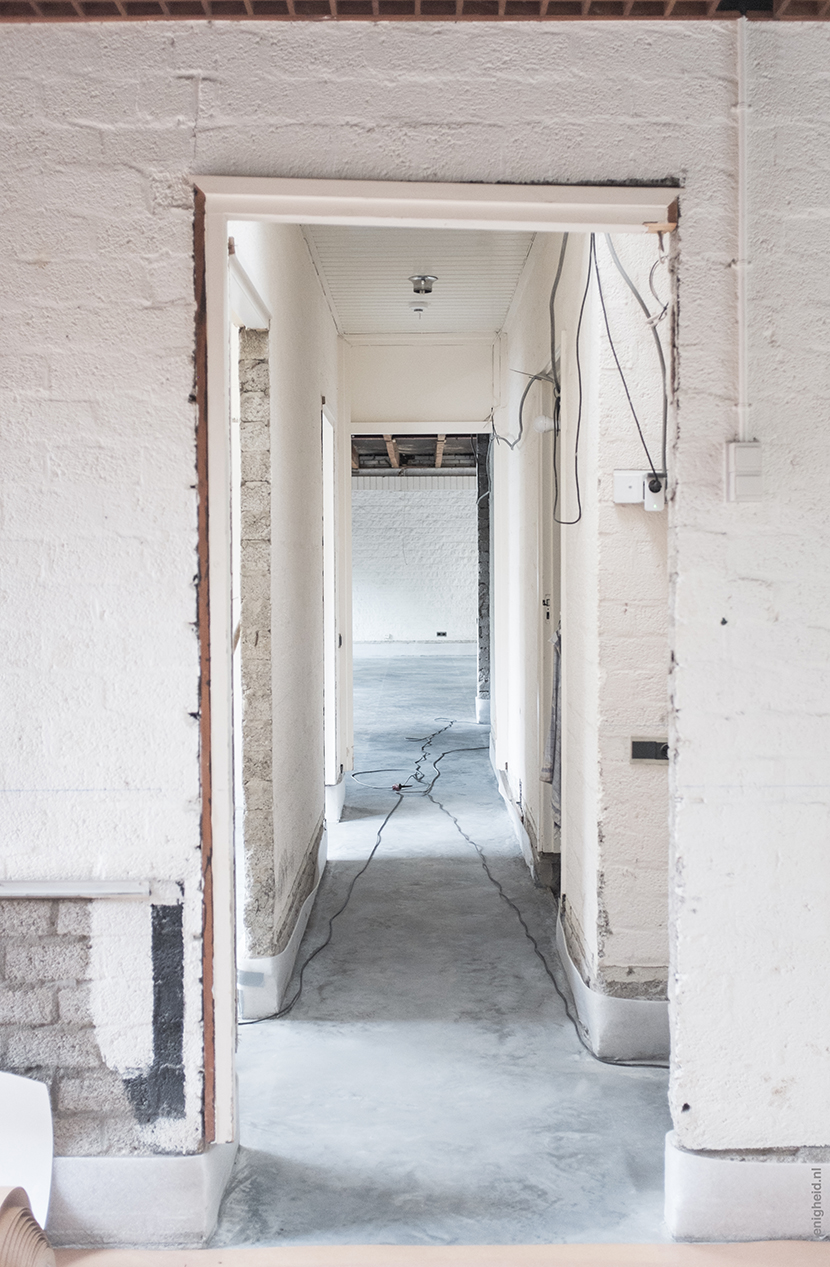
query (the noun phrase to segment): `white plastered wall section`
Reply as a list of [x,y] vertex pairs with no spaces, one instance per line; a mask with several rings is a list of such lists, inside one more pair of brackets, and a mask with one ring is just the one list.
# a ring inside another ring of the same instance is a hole
[[358,434],[361,424],[376,429],[387,424],[394,430],[394,423],[423,423],[426,433],[434,423],[451,423],[461,432],[465,423],[480,422],[488,417],[492,406],[493,376],[493,338],[426,335],[419,337],[390,336],[376,341],[369,336],[362,340],[349,339],[350,395],[352,430]]
[[[562,237],[557,234],[539,234],[518,283],[499,346],[499,397],[495,415],[496,430],[503,440],[494,442],[492,451],[493,579],[493,671],[492,724],[494,765],[504,772],[506,785],[532,842],[541,852],[552,852],[556,845],[550,807],[550,787],[540,781],[545,738],[550,719],[552,644],[559,616],[558,533],[544,517],[552,512],[553,465],[552,436],[535,430],[532,420],[539,415],[553,413],[552,388],[540,383],[530,390],[524,410],[524,430],[520,443],[511,451],[503,441],[517,440],[519,403],[529,374],[545,371],[551,366],[548,303]],[[550,608],[543,607],[543,599],[550,598]]]
[[[666,738],[668,721],[667,513],[646,511],[642,505],[614,505],[613,470],[648,469],[649,465],[609,346],[594,276],[585,309],[580,343],[583,385],[579,475],[583,517],[563,527],[563,918],[570,950],[588,987],[622,998],[665,998],[667,980],[668,790],[666,765],[631,762],[632,738]],[[655,469],[662,470],[662,390],[658,356],[649,325],[613,264],[605,237],[596,237],[596,258],[614,343]],[[563,338],[563,518],[577,519],[572,457],[578,414],[578,383],[575,353],[576,322],[587,271],[588,242],[575,240],[562,308]],[[640,292],[649,295],[649,272],[658,259],[657,239],[618,239],[614,249]],[[671,282],[666,265],[656,270],[656,285],[670,298]],[[659,325],[667,362],[671,363],[669,320]]]
[[[830,1086],[820,1073],[830,1042],[830,1015],[824,1005],[830,970],[825,952],[830,870],[827,841],[830,680],[827,659],[830,558],[826,491],[830,464],[825,427],[830,370],[826,354],[827,319],[819,298],[830,286],[830,254],[819,224],[830,199],[830,174],[814,160],[830,143],[826,77],[830,33],[811,25],[780,33],[750,26],[748,33],[748,202],[749,436],[762,442],[765,498],[758,504],[726,504],[720,494],[721,441],[736,432],[729,407],[705,408],[720,381],[735,381],[732,349],[704,340],[696,353],[682,352],[671,570],[674,578],[673,741],[679,753],[673,775],[675,862],[673,881],[673,1039],[675,1059],[671,1098],[679,1142],[689,1149],[761,1149],[830,1144]],[[734,293],[730,271],[713,279],[702,258],[686,258],[684,226],[681,238],[683,312],[714,282]],[[734,200],[728,226],[734,242]],[[733,134],[729,167],[736,166]]]
[[[677,488],[669,513],[673,673],[673,1108],[681,1142],[689,1149],[790,1148],[830,1137],[828,962],[824,951],[828,897],[826,752],[830,695],[826,666],[828,556],[825,314],[815,298],[830,286],[830,253],[819,225],[830,196],[822,155],[830,144],[826,81],[830,34],[825,24],[751,24],[749,327],[753,432],[764,444],[766,500],[756,507],[723,502],[723,444],[735,437],[736,31],[732,23],[429,24],[179,24],[160,24],[6,27],[0,52],[5,226],[10,255],[3,270],[4,564],[7,677],[16,729],[4,776],[5,870],[15,876],[156,874],[184,879],[186,912],[185,1037],[196,1088],[201,1040],[198,885],[197,648],[193,632],[196,523],[192,386],[192,174],[209,172],[457,181],[653,181],[664,174],[682,179],[678,437],[673,457]],[[199,1104],[190,1102],[191,1140],[200,1132]]]

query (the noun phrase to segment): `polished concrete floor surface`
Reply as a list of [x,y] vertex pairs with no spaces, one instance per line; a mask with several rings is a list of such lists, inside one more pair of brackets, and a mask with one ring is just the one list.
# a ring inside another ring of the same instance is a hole
[[[241,1146],[213,1246],[560,1244],[667,1241],[662,1220],[663,1140],[669,1126],[665,1070],[612,1068],[599,1063],[581,1046],[550,980],[515,916],[484,873],[478,857],[452,821],[483,848],[492,870],[521,911],[549,961],[554,962],[555,907],[550,892],[535,888],[516,843],[489,764],[487,729],[474,723],[475,661],[471,658],[403,658],[359,661],[355,666],[356,778],[349,778],[344,819],[329,831],[329,860],[299,962],[320,944],[390,810],[380,847],[335,926],[331,944],[308,966],[302,996],[290,1016],[241,1028],[239,1048]],[[399,800],[391,785],[409,778],[424,750],[426,778],[436,774],[430,761],[446,749],[431,799],[409,791]]]

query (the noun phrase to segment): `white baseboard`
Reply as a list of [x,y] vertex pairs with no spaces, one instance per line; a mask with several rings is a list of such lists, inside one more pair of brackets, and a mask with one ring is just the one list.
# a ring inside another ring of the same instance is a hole
[[496,772],[499,791],[504,801],[515,834],[521,849],[522,854],[529,868],[533,871],[534,865],[533,853],[529,836],[523,825],[518,808],[513,800],[505,770],[497,768]]
[[340,821],[345,801],[345,780],[342,775],[335,785],[325,785],[325,819],[327,823],[336,823]]
[[220,1203],[233,1166],[237,1143],[213,1144],[202,1154],[186,1156],[114,1157],[55,1157],[53,1164],[52,1188],[47,1233],[53,1246],[79,1248],[117,1247],[130,1248],[197,1248],[205,1245],[215,1229]]
[[830,1185],[830,1160],[815,1163],[777,1158],[774,1153],[766,1160],[757,1160],[757,1155],[719,1154],[688,1151],[680,1147],[673,1131],[666,1136],[665,1195],[665,1218],[671,1234],[677,1240],[717,1242],[769,1240],[822,1240],[830,1231],[830,1209],[822,1199]]
[[490,696],[483,697],[476,695],[476,720],[478,724],[489,725],[490,721]]
[[670,1050],[668,1001],[624,998],[603,994],[587,986],[570,954],[561,920],[557,918],[557,949],[573,995],[579,1021],[593,1053],[603,1059],[630,1061],[660,1061],[668,1059]]
[[274,956],[239,959],[237,964],[238,998],[238,1014],[240,1020],[258,1020],[277,1013],[286,1001],[286,991],[293,972],[301,942],[314,904],[327,857],[327,837],[324,829],[322,834],[318,854],[315,886],[302,905],[289,941],[282,951]]

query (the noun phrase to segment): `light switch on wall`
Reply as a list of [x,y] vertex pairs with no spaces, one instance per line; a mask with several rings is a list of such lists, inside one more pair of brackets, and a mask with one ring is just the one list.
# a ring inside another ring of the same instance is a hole
[[746,442],[740,441],[727,443],[727,500],[739,502],[760,501],[763,495],[762,459],[760,441]]

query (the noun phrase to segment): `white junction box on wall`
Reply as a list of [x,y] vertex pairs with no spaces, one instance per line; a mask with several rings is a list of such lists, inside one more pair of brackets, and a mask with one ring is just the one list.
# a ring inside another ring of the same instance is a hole
[[652,471],[632,470],[614,470],[614,504],[636,504],[643,505],[647,511],[662,511],[665,505],[665,480],[661,477],[659,491],[650,490],[649,481],[652,476]]
[[736,441],[727,444],[727,500],[736,502],[761,501],[763,493],[762,462],[761,444],[757,441],[748,442]]

